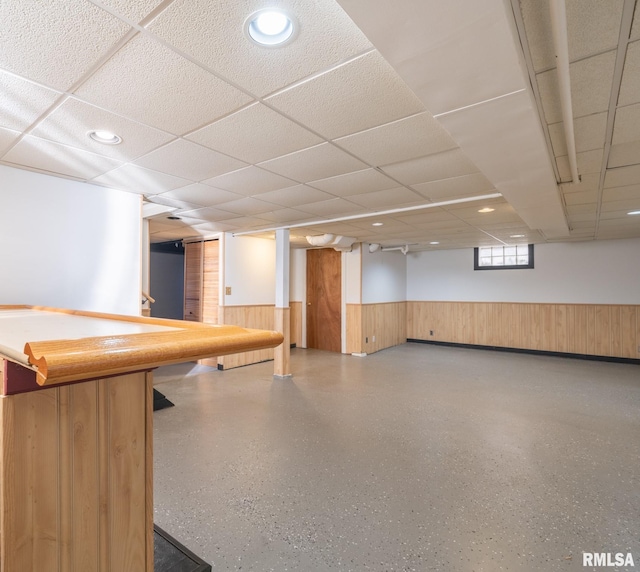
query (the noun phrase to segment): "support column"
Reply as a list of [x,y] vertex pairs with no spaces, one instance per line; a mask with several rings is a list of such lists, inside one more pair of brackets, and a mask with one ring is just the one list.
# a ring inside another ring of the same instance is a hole
[[289,296],[290,252],[290,231],[286,229],[277,229],[276,234],[276,282],[274,323],[275,329],[283,334],[284,340],[282,344],[275,348],[274,361],[274,376],[281,377],[291,377],[290,362],[290,319]]

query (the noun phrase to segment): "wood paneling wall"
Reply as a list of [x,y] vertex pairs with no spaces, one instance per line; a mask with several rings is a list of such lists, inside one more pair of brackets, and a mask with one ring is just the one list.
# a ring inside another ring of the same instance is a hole
[[202,311],[201,303],[202,297],[203,252],[203,242],[185,243],[184,302],[184,320],[195,321],[201,321]]
[[406,342],[407,336],[407,307],[405,302],[393,302],[391,303],[367,304],[347,304],[347,353],[372,353]]
[[302,302],[296,301],[292,301],[290,304],[290,329],[291,343],[296,345],[298,347],[302,347],[303,343],[302,336],[302,315],[303,307]]
[[154,561],[153,548],[152,409],[152,382],[150,374],[136,373],[0,398],[0,571],[92,572],[152,572]]
[[418,302],[412,301],[407,303],[407,337],[413,339],[579,354],[640,359],[640,305],[599,305],[565,304],[452,302]]
[[[219,321],[223,324],[231,324],[243,327],[260,329],[273,330],[275,322],[274,317],[275,305],[249,305],[247,306],[219,306]],[[241,366],[268,360],[274,359],[274,349],[266,349],[224,356],[220,356],[216,362],[225,369],[228,369]]]

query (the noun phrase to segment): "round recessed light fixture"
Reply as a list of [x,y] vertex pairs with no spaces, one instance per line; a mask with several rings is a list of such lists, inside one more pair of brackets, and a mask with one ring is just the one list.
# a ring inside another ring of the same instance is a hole
[[293,19],[287,13],[282,10],[274,8],[267,8],[254,13],[245,21],[245,32],[251,40],[261,46],[272,47],[278,47],[283,45],[293,38],[295,27]]
[[372,223],[372,227],[373,226],[379,227],[384,225],[384,223],[380,222],[376,222]]
[[102,130],[94,130],[87,133],[88,136],[95,141],[103,144],[114,145],[120,144],[122,142],[122,138],[116,134],[110,131],[106,130]]
[[480,213],[489,213],[494,211],[495,209],[489,207],[485,207],[477,211]]
[[631,211],[626,214],[630,215],[640,215],[640,210],[635,210],[637,211]]

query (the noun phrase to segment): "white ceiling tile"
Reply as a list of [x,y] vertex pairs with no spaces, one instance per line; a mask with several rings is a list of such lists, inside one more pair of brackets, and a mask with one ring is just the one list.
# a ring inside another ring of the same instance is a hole
[[568,193],[564,195],[565,204],[569,206],[570,205],[583,204],[595,204],[597,201],[597,197],[598,195],[597,190],[589,190],[585,191]]
[[391,165],[385,166],[382,170],[404,184],[411,185],[455,177],[478,172],[477,168],[460,149],[455,149]]
[[375,166],[381,166],[456,148],[457,144],[441,125],[427,111],[417,115],[399,120],[336,140],[336,143],[368,163]]
[[344,197],[361,193],[366,192],[383,190],[397,187],[398,183],[375,169],[367,169],[350,173],[313,181],[309,184],[313,187],[340,197]]
[[230,218],[235,218],[237,215],[224,210],[215,208],[208,207],[204,208],[177,211],[177,213],[183,220],[196,219],[203,221],[214,222],[223,221]]
[[[31,134],[39,137],[63,143],[95,153],[123,161],[130,161],[171,140],[173,136],[165,132],[135,122],[73,98],[68,98],[35,127]],[[88,137],[88,132],[97,129],[107,130],[117,134],[123,139],[119,145],[108,145],[102,144]]]
[[130,0],[100,0],[105,7],[109,8],[119,15],[136,23],[140,22],[144,17],[154,10],[157,6],[161,4],[163,0],[137,0],[133,2]]
[[81,150],[30,136],[26,136],[3,156],[4,161],[20,165],[28,165],[33,168],[55,174],[83,179],[89,179],[119,166],[121,162]]
[[139,121],[178,135],[183,134],[207,124],[249,102],[250,98],[235,88],[221,80],[157,42],[143,35],[137,35],[76,91],[82,97],[96,104],[110,109]]
[[384,59],[376,52],[371,52],[346,64],[294,87],[283,91],[267,99],[268,103],[326,138],[332,139],[383,124],[424,110],[424,106]]
[[329,233],[345,236],[357,236],[361,229],[353,226],[347,222],[340,222],[336,223],[333,223],[310,225],[304,229],[310,235],[315,235]]
[[0,127],[18,130],[23,130],[28,127],[40,116],[62,95],[58,92],[48,89],[6,72],[0,70]]
[[195,183],[156,196],[153,198],[165,197],[171,199],[182,201],[207,207],[242,198],[241,195],[224,190],[211,187],[211,186],[199,183]]
[[219,73],[224,77],[231,78],[238,84],[257,96],[264,96],[296,81],[330,67],[371,47],[369,41],[335,2],[310,2],[306,0],[282,0],[277,3],[278,7],[289,11],[299,24],[299,33],[293,41],[279,48],[264,48],[248,40],[244,34],[243,27],[246,18],[257,10],[268,5],[250,0],[217,0],[214,4],[209,0],[176,0],[149,26],[149,30]]
[[413,184],[412,188],[419,192],[423,196],[434,201],[470,196],[492,192],[496,192],[491,183],[480,173],[473,173],[475,174],[466,175],[424,183]]
[[231,213],[238,215],[256,215],[273,210],[274,204],[250,197],[244,197],[237,200],[224,203],[221,208]]
[[624,200],[637,200],[640,204],[640,184],[631,185],[623,187],[607,188],[603,190],[603,200],[611,201]]
[[187,179],[198,181],[241,168],[245,163],[184,139],[178,139],[136,160],[135,164],[151,169],[167,173]]
[[[607,113],[600,113],[574,119],[574,132],[577,152],[589,151],[603,148],[607,121]],[[555,156],[562,156],[567,154],[566,142],[564,131],[564,124],[562,122],[549,125],[549,132]]]
[[[568,0],[566,5],[569,58],[570,62],[617,48],[618,39],[624,0],[613,0],[606,2],[599,0]],[[549,0],[520,0],[520,6],[535,70],[538,71],[556,67],[549,4]]]
[[193,210],[201,206],[199,205],[188,201],[172,198],[166,195],[166,193],[160,193],[162,194],[151,195],[145,198],[145,202],[171,207],[174,209],[187,210]]
[[147,195],[154,195],[188,185],[191,181],[156,171],[151,170],[131,164],[126,164],[104,175],[95,178],[92,182],[111,187],[131,192]]
[[426,2],[419,0],[386,3],[378,2],[373,10],[369,1],[342,0],[342,4],[384,57],[398,72],[434,115],[467,106],[525,88],[519,57],[514,47],[512,24],[503,2],[488,0],[452,0],[445,2]]
[[9,147],[13,143],[17,140],[20,135],[20,132],[0,127],[0,158],[2,155]]
[[613,168],[632,165],[640,163],[640,141],[635,141],[637,142],[614,145],[611,148],[609,157],[608,168]]
[[608,169],[605,176],[604,187],[606,188],[617,187],[621,187],[636,184],[640,179],[640,164],[624,167],[612,169]]
[[245,168],[205,180],[204,183],[218,188],[230,191],[246,196],[250,196],[259,194],[296,185],[295,181],[254,166],[250,166]]
[[636,40],[640,39],[640,10],[636,9],[634,13],[634,18],[632,24],[630,39],[632,40]]
[[93,64],[129,30],[129,26],[103,10],[83,0],[41,0],[36,2],[20,0],[3,0],[0,4],[0,20],[2,27],[0,38],[0,67],[61,90],[69,89]]
[[[578,173],[582,176],[587,174],[600,173],[602,167],[603,153],[603,149],[596,149],[594,150],[578,153],[577,154],[577,161]],[[571,175],[568,158],[566,155],[561,157],[557,157],[556,160],[561,180],[571,180]]]
[[612,143],[616,144],[636,142],[640,141],[640,103],[623,107],[619,107],[616,111]]
[[216,150],[220,150],[249,163],[258,163],[264,161],[321,143],[323,139],[261,103],[254,103],[187,136],[191,140]]
[[[640,41],[636,41],[628,45],[620,91],[617,104],[621,106],[632,104],[640,102],[640,75],[637,70],[640,69]],[[639,11],[636,5],[636,13]]]
[[293,207],[309,203],[318,202],[334,198],[332,195],[305,185],[295,185],[295,186],[268,192],[260,195],[260,199],[279,205],[286,207]]
[[296,209],[292,209],[288,208],[282,209],[275,208],[274,210],[260,213],[260,218],[268,220],[274,223],[286,223],[290,224],[292,223],[297,224],[314,219],[309,214]]
[[367,209],[341,198],[334,198],[329,200],[301,205],[300,210],[316,215],[326,217],[346,216],[354,214],[369,212]]
[[264,228],[269,227],[271,222],[258,216],[237,216],[236,218],[232,218],[222,221],[218,224],[227,224],[234,228],[239,230],[243,229]]
[[[612,51],[570,64],[570,79],[572,95],[572,107],[574,119],[580,117],[607,111],[608,109],[615,62],[616,52]],[[541,96],[545,119],[548,124],[560,122],[562,118],[556,69],[552,69],[536,76]]]
[[230,231],[236,229],[237,229],[237,225],[233,225],[225,222],[209,222],[202,224],[194,225],[194,228],[200,232],[203,235]]
[[268,170],[302,183],[364,169],[366,165],[328,142],[259,164]]
[[[620,213],[625,216],[630,216],[626,213],[638,209],[639,203],[638,199],[633,198],[617,200],[602,200],[601,211],[603,213]],[[629,218],[633,218],[640,227],[640,222],[637,217],[640,215],[634,215]]]
[[372,209],[387,210],[405,206],[418,204],[426,202],[424,198],[417,193],[404,187],[397,188],[354,195],[349,196],[349,200],[359,205]]

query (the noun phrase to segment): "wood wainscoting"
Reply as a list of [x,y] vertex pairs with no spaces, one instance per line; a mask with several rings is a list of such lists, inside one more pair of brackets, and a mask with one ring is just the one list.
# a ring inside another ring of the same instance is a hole
[[411,339],[575,354],[640,359],[640,305],[511,303],[453,302],[425,302],[409,301],[407,305],[407,337]]
[[407,307],[406,302],[391,302],[389,303],[365,304],[347,304],[346,312],[347,322],[347,353],[373,353],[406,342],[407,336]]
[[[231,324],[243,327],[268,330],[274,330],[275,318],[275,305],[245,305],[241,306],[219,306],[219,324]],[[217,363],[224,369],[228,369],[274,359],[274,349],[267,349],[263,350],[258,350],[237,354],[222,356],[217,359]],[[207,365],[213,365],[213,364],[203,361]]]
[[296,347],[303,347],[302,332],[302,319],[303,303],[299,301],[290,301],[290,340],[291,344],[295,344]]

